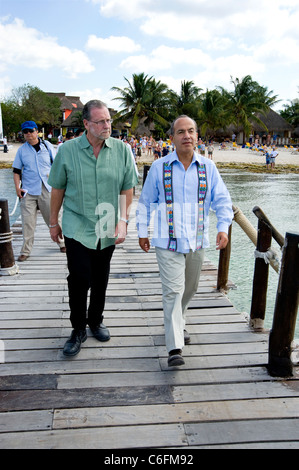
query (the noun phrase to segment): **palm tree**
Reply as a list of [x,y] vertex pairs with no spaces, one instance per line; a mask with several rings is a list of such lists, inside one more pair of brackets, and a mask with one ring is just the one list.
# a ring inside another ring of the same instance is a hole
[[113,99],[121,101],[122,109],[114,116],[114,120],[121,121],[132,119],[131,129],[134,134],[142,118],[146,118],[146,123],[148,124],[156,121],[165,126],[167,126],[168,122],[163,116],[162,110],[169,101],[169,91],[168,87],[160,82],[158,82],[152,77],[148,78],[148,75],[142,74],[133,74],[132,83],[125,77],[128,86],[123,89],[118,87],[113,87],[112,90],[120,93],[120,96]]
[[205,137],[207,132],[212,132],[213,134],[219,129],[225,128],[227,124],[227,115],[224,108],[224,101],[223,97],[219,91],[215,89],[211,90],[207,90],[201,97],[200,108],[198,113],[198,117],[197,121],[200,128],[201,136]]
[[230,123],[235,124],[238,130],[244,130],[244,138],[251,133],[252,125],[252,121],[262,126],[267,131],[265,124],[257,117],[256,113],[261,113],[266,115],[270,108],[270,106],[278,102],[277,96],[271,96],[272,91],[268,92],[267,87],[262,87],[255,81],[253,81],[251,76],[247,75],[240,81],[237,77],[234,81],[231,76],[231,81],[234,86],[234,90],[230,93],[222,87],[217,88],[221,91],[223,97],[226,101],[225,108],[228,113]]
[[295,99],[293,100],[289,100],[289,104],[284,104],[283,106],[284,110],[280,111],[280,115],[285,119],[292,125],[296,127],[299,126],[299,99]]
[[189,116],[194,119],[196,119],[198,112],[200,101],[200,93],[202,89],[195,86],[193,81],[185,81],[185,80],[181,82],[181,88],[180,95],[176,95],[176,100],[175,111],[176,115],[179,114],[185,114]]

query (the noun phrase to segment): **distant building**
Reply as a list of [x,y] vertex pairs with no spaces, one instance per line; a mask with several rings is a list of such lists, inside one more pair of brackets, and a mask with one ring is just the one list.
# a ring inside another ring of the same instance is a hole
[[[289,144],[291,139],[292,133],[294,131],[293,126],[286,121],[281,115],[270,109],[266,115],[259,113],[255,114],[265,125],[267,129],[263,127],[255,122],[252,122],[252,135],[251,140],[258,138],[260,144],[276,143],[278,145],[282,145]],[[230,139],[234,132],[237,136],[237,142],[240,144],[250,141],[250,136],[244,136],[243,128],[238,128],[232,124],[225,129],[219,129],[214,135],[220,139]]]
[[261,143],[266,143],[267,135],[270,135],[272,141],[274,140],[279,145],[289,144],[293,130],[293,126],[286,121],[281,115],[270,109],[266,116],[262,114],[257,114],[257,117],[267,126],[268,132],[261,126],[255,123],[253,124],[253,128],[254,132],[260,136]]
[[47,95],[52,96],[58,97],[61,102],[62,120],[61,127],[52,130],[53,136],[58,137],[62,131],[63,137],[69,131],[76,131],[78,127],[80,127],[76,113],[83,111],[84,105],[81,101],[80,97],[74,96],[68,96],[64,93],[47,92]]

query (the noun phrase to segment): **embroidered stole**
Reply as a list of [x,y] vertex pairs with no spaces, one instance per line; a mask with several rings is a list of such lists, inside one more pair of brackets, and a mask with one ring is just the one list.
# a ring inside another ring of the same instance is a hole
[[[176,252],[177,250],[177,239],[175,235],[173,204],[174,204],[173,191],[173,185],[172,164],[166,162],[163,166],[163,178],[165,194],[166,207],[168,228],[169,228],[169,237],[168,250]],[[197,164],[198,174],[198,214],[197,237],[196,249],[198,250],[202,248],[203,243],[204,223],[204,202],[207,191],[207,186],[206,165],[202,164]]]

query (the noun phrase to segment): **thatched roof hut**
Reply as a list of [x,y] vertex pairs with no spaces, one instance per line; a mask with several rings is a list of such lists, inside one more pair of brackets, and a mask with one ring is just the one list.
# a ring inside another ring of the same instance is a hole
[[[281,115],[270,109],[268,113],[265,115],[261,113],[257,113],[256,115],[265,125],[267,129],[256,123],[252,121],[252,134],[258,135],[262,136],[266,134],[273,136],[281,137],[290,138],[293,131],[293,126],[286,121]],[[221,138],[231,138],[233,133],[239,135],[239,139],[244,140],[243,135],[242,128],[237,128],[235,125],[231,124],[225,129],[219,129],[214,135]]]
[[[269,134],[275,134],[282,137],[288,137],[288,134],[293,131],[293,126],[286,121],[281,115],[270,109],[266,116],[260,113],[257,114],[257,116],[266,126]],[[263,133],[267,132],[263,127],[255,123],[253,125],[253,130],[257,133]]]

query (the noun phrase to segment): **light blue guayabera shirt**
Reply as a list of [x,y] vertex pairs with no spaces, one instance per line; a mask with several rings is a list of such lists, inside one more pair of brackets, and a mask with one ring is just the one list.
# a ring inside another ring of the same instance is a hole
[[192,162],[187,171],[179,160],[176,151],[167,156],[154,162],[147,176],[137,208],[137,222],[138,236],[143,239],[148,237],[148,227],[150,223],[151,213],[155,211],[152,245],[167,250],[169,241],[169,228],[166,209],[163,164],[168,161],[172,166],[173,214],[175,234],[177,241],[177,252],[187,253],[191,250],[196,252],[197,246],[198,224],[198,187],[199,183],[198,172],[198,164],[205,165],[207,182],[207,190],[204,202],[204,228],[202,248],[207,248],[209,244],[209,212],[210,208],[216,211],[218,232],[228,233],[233,218],[232,203],[229,193],[214,163],[209,159],[203,157],[194,152]]
[[40,149],[37,153],[33,146],[26,142],[18,149],[12,167],[17,169],[22,170],[22,188],[27,190],[30,195],[38,196],[41,195],[42,189],[42,182],[49,192],[51,192],[51,187],[48,183],[48,179],[52,163],[55,157],[56,152],[52,144],[49,142],[44,143],[40,141]]
[[130,149],[120,140],[112,138],[106,139],[97,159],[93,152],[93,148],[84,133],[81,137],[65,142],[59,149],[50,173],[49,182],[53,188],[65,190],[63,208],[62,230],[65,236],[76,240],[88,248],[95,249],[101,239],[101,250],[115,243],[114,234],[119,215],[120,197],[120,193],[136,186],[138,179]]

